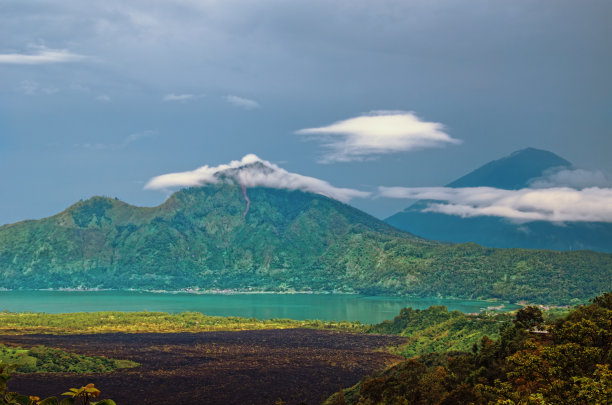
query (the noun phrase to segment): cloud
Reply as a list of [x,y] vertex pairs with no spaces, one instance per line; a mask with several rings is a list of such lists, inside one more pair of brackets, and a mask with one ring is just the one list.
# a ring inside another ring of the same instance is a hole
[[55,87],[46,87],[40,86],[40,84],[34,81],[30,80],[22,80],[19,85],[19,90],[23,92],[23,94],[28,95],[33,95],[41,93],[48,95],[52,95],[60,91]]
[[73,53],[64,49],[57,50],[44,47],[36,47],[36,52],[27,54],[14,53],[6,54],[0,54],[0,64],[8,64],[31,65],[57,63],[63,63],[80,61],[85,58],[85,56]]
[[572,168],[558,168],[547,171],[543,176],[531,180],[529,185],[533,188],[568,187],[577,189],[581,189],[591,187],[608,187],[612,186],[612,181],[603,171],[592,171],[584,169]]
[[260,104],[256,101],[251,99],[241,97],[233,95],[228,95],[223,98],[227,101],[227,102],[235,106],[240,107],[246,109],[252,109],[259,108]]
[[96,97],[96,100],[103,102],[110,102],[111,100],[110,96],[104,94]]
[[35,94],[38,90],[39,86],[36,82],[29,80],[25,80],[21,82],[19,87],[22,92],[27,95],[31,95]]
[[127,146],[132,143],[137,142],[143,139],[151,137],[157,134],[157,131],[151,130],[146,130],[144,131],[130,134],[125,138],[124,139],[121,145],[123,146]]
[[44,94],[50,95],[55,94],[59,92],[59,89],[55,87],[43,87],[45,88],[41,88],[41,92],[46,93]]
[[81,147],[85,149],[94,150],[116,150],[123,149],[134,143],[141,141],[143,139],[151,137],[157,134],[157,131],[150,130],[146,130],[141,132],[133,133],[124,138],[120,143],[94,143],[76,144],[75,147]]
[[89,92],[90,90],[90,88],[80,83],[71,83],[69,87],[70,87],[71,90],[82,92]]
[[212,167],[207,165],[191,171],[166,174],[154,177],[147,182],[144,188],[164,190],[175,188],[215,184],[223,182],[234,183],[247,187],[265,187],[292,190],[300,190],[323,195],[343,202],[347,202],[354,198],[364,198],[370,196],[371,193],[348,188],[338,188],[323,180],[289,172],[272,163],[261,159],[253,154],[248,154],[240,160],[232,161],[230,163]]
[[187,102],[204,96],[205,95],[185,94],[177,94],[172,93],[165,95],[163,99],[164,101],[175,102]]
[[402,187],[379,187],[379,196],[391,198],[430,200],[423,212],[434,212],[464,217],[491,216],[506,218],[520,222],[540,221],[563,222],[612,222],[612,188],[591,187],[580,190],[564,187],[558,187],[542,189],[525,188],[518,190],[507,190],[488,187],[475,187],[459,188],[437,187],[406,188]]
[[100,143],[85,143],[83,144],[77,144],[73,145],[76,147],[80,147],[84,149],[91,150],[103,150],[110,149],[112,145]]
[[440,123],[423,121],[414,112],[398,111],[371,111],[370,113],[356,117],[336,122],[330,125],[322,127],[301,129],[295,132],[301,135],[313,135],[321,138],[326,152],[321,162],[346,162],[375,157],[378,155],[409,151],[426,148],[441,147],[447,144],[457,144],[462,142],[450,136],[444,132],[444,125]]

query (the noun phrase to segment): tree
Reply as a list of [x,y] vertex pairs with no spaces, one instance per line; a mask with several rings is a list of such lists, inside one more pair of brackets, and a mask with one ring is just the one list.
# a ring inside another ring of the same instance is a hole
[[516,315],[515,324],[529,329],[544,322],[543,314],[539,308],[534,306],[528,306],[518,311]]

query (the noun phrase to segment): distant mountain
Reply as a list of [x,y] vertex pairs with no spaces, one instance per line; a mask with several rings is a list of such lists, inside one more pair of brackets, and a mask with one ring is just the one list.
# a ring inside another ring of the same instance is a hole
[[164,290],[192,288],[206,289],[352,291],[374,294],[405,294],[470,298],[498,298],[514,301],[523,299],[544,302],[567,302],[573,298],[589,298],[612,287],[612,255],[584,252],[558,253],[541,251],[487,249],[474,244],[450,245],[428,241],[400,231],[350,206],[318,194],[261,187],[245,188],[229,182],[180,190],[158,207],[135,207],[114,199],[96,197],[77,203],[55,216],[35,221],[26,221],[0,227],[0,287],[13,289],[65,288],[69,287]]
[[[567,251],[578,250],[591,250],[603,252],[612,252],[612,224],[593,222],[572,222],[557,224],[545,221],[539,221],[517,224],[505,219],[493,217],[472,217],[468,218],[431,212],[421,212],[432,201],[418,201],[404,210],[384,220],[398,228],[429,239],[458,243],[473,242],[489,247],[543,249]],[[572,168],[570,162],[548,151],[529,148],[515,152],[508,156],[491,162],[450,183],[446,187],[474,187],[485,186],[506,189],[518,189],[528,187],[533,180],[543,176],[555,169]]]
[[547,171],[554,168],[570,167],[573,165],[568,161],[551,152],[532,148],[527,148],[515,152],[505,157],[488,163],[447,185],[447,187],[480,187],[482,186],[500,188],[509,190],[527,187],[532,179],[540,177]]

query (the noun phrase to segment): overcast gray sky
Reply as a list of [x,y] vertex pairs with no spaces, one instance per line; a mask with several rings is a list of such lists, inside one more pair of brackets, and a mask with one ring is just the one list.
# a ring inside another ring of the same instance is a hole
[[[379,186],[438,187],[491,160],[528,146],[551,150],[582,168],[612,173],[612,2],[605,0],[504,1],[274,0],[197,0],[17,1],[0,0],[0,224],[55,214],[81,198],[105,194],[138,205],[160,204],[168,193],[143,187],[151,178],[167,173],[189,171],[204,165],[218,166],[252,153],[292,172],[324,180],[335,186],[374,192]],[[407,205],[402,200],[361,198],[350,203],[383,218]]]

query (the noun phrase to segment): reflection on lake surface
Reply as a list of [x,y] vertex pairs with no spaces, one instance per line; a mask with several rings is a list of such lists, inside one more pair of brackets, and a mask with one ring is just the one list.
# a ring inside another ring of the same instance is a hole
[[[178,293],[159,293],[123,291],[2,291],[0,295],[0,310],[7,310],[13,312],[42,312],[51,313],[113,311],[159,311],[173,313],[188,311],[200,312],[208,315],[252,317],[261,319],[286,318],[299,320],[310,319],[359,321],[363,323],[376,323],[395,317],[403,307],[425,309],[432,305],[444,305],[450,309],[465,312],[478,312],[483,308],[501,305],[493,302],[471,300],[378,296],[374,297],[342,294],[200,294]],[[504,310],[516,309],[517,305],[505,304]]]

